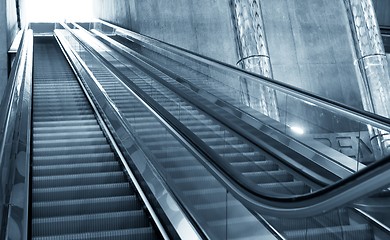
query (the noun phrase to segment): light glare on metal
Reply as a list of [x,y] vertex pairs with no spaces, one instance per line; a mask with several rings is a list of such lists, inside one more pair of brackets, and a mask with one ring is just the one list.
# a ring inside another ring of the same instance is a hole
[[304,134],[304,129],[302,127],[296,126],[292,126],[290,127],[292,131],[296,133],[301,135]]

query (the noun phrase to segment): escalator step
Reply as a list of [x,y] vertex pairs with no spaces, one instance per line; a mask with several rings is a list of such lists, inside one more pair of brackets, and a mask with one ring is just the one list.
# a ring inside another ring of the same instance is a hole
[[34,132],[33,140],[35,141],[38,140],[47,140],[68,139],[72,139],[87,138],[91,137],[93,138],[100,137],[104,137],[104,136],[101,130],[97,130],[98,131],[73,132],[71,133],[54,133],[56,134],[50,133],[36,133]]
[[46,104],[49,105],[56,105],[63,106],[69,104],[81,104],[86,103],[86,100],[84,96],[76,96],[69,99],[65,99],[67,100],[65,102],[64,99],[57,98],[51,97],[53,98],[37,98],[35,95],[33,98],[33,106],[45,106]]
[[120,171],[121,169],[118,163],[114,161],[108,162],[99,162],[85,163],[73,164],[57,165],[37,166],[33,166],[33,176],[47,176],[58,175],[75,174],[88,173],[99,172],[103,172]]
[[215,188],[220,187],[220,183],[212,176],[208,175],[210,176],[190,177],[179,179],[175,179],[174,181],[178,187],[184,191],[184,190],[188,189],[192,190],[196,189],[200,189]]
[[[191,131],[196,132],[210,131],[212,132],[217,131],[221,129],[221,126],[220,126],[216,124],[207,125],[200,122],[199,122],[196,124],[187,125],[187,126]],[[183,116],[184,119],[187,119],[185,118],[187,117]],[[181,118],[178,119],[181,120]]]
[[32,190],[32,197],[33,201],[50,201],[69,200],[73,199],[94,198],[106,197],[115,196],[121,196],[130,195],[134,193],[133,189],[129,185],[129,183],[125,182],[119,182],[121,183],[103,184],[84,185],[78,186],[57,187],[49,188],[36,188]]
[[60,125],[54,126],[48,126],[42,127],[38,126],[34,127],[34,133],[40,134],[45,133],[59,133],[70,132],[74,132],[85,131],[83,132],[90,131],[96,131],[100,129],[98,125],[96,124],[92,125],[86,125],[88,126],[83,125],[77,126],[79,125],[67,126]]
[[355,224],[353,225],[341,226],[333,227],[313,228],[297,230],[289,231],[285,232],[287,239],[295,240],[305,239],[309,240],[328,239],[346,239],[363,240],[372,239],[373,235],[372,230],[369,225],[365,224]]
[[34,122],[33,125],[34,129],[37,127],[47,127],[66,126],[84,126],[97,125],[97,121],[94,119],[90,120],[75,120],[61,121],[57,121],[39,122]]
[[91,185],[96,184],[113,183],[117,183],[126,181],[125,174],[121,171],[119,172],[97,173],[79,174],[52,176],[47,176],[33,177],[33,188],[41,188],[60,187],[68,186]]
[[266,157],[259,152],[247,152],[243,153],[229,153],[219,154],[224,157],[224,159],[231,163],[236,162],[247,162],[248,160],[253,161],[262,161],[266,160]]
[[210,174],[203,166],[199,165],[200,166],[185,166],[167,169],[166,171],[171,177],[176,178],[185,178],[193,176],[207,176]]
[[118,230],[123,229],[144,227],[148,227],[149,225],[147,218],[142,210],[137,210],[135,211],[128,211],[108,213],[104,213],[81,215],[46,218],[34,218],[32,221],[32,232],[33,236],[43,236],[54,235],[83,233],[84,232]]
[[55,147],[45,148],[47,147],[34,149],[34,152],[33,157],[46,156],[57,156],[61,155],[78,154],[89,154],[106,153],[111,151],[111,147],[107,144],[103,144],[105,145],[100,145],[78,146],[73,146],[67,147],[69,146],[61,147]]
[[97,162],[115,161],[115,156],[112,152],[109,152],[105,153],[101,153],[79,154],[74,154],[76,155],[71,154],[67,155],[51,156],[45,156],[33,157],[33,165],[37,166],[38,165],[53,165],[60,164],[58,165],[67,164],[82,163]]
[[291,182],[294,180],[292,175],[287,172],[288,171],[283,170],[280,170],[276,171],[271,171],[255,172],[243,173],[244,176],[248,178],[254,182],[258,184],[266,183],[283,182]]
[[310,228],[314,229],[316,228],[337,227],[350,225],[349,217],[347,211],[344,209],[340,209],[332,211],[314,217],[306,218],[302,218],[292,219],[286,218],[266,217],[269,222],[278,229],[283,229],[286,231],[290,231]]
[[152,152],[156,158],[181,158],[189,155],[189,153],[186,148],[180,147],[176,147],[174,148],[167,148],[159,150],[152,150]]
[[218,187],[211,187],[203,188],[192,190],[187,190],[183,192],[184,196],[194,205],[201,204],[205,204],[209,203],[226,201],[227,195],[227,190],[220,186]]
[[46,119],[44,118],[49,118],[55,116],[65,116],[84,115],[93,114],[93,113],[92,109],[86,109],[88,110],[74,111],[70,110],[56,111],[35,112],[34,110],[33,117],[41,118]]
[[[223,136],[225,137],[223,138],[226,143],[233,144],[237,144],[243,141],[238,138],[233,136],[227,137]],[[210,145],[217,145],[221,143],[221,138],[206,138],[201,140],[205,141],[204,142]]]
[[154,142],[148,142],[144,144],[149,148],[149,149],[153,151],[154,150],[162,150],[168,147],[168,148],[172,148],[179,147],[180,145],[180,144],[177,140],[173,139],[165,140],[167,141],[162,142],[158,141]]
[[218,153],[220,154],[231,153],[243,153],[252,152],[255,150],[246,144],[238,144],[232,145],[223,142],[223,138],[221,138],[221,143],[218,143],[214,145],[209,146]]
[[68,139],[48,140],[38,140],[33,142],[33,147],[36,148],[40,148],[47,147],[45,148],[58,147],[65,146],[69,147],[70,146],[91,145],[100,145],[107,144],[107,142],[106,138],[102,137],[98,138],[81,138],[69,140]]
[[174,158],[169,158],[163,159],[165,158],[158,159],[158,161],[163,167],[168,168],[172,168],[188,166],[196,166],[199,164],[195,158],[193,157],[195,156],[184,156],[186,157]]
[[265,160],[265,161],[243,162],[234,162],[230,164],[237,169],[242,172],[250,172],[263,171],[267,171],[278,170],[279,168],[279,166],[273,161],[269,160]]
[[79,199],[75,200],[67,200],[44,202],[37,202],[33,203],[32,208],[32,213],[35,218],[43,218],[76,215],[94,214],[99,213],[120,212],[125,211],[140,210],[141,206],[137,199],[134,195],[132,196],[120,196],[100,198]]
[[209,203],[205,202],[203,204],[199,204],[195,205],[195,209],[197,209],[203,217],[207,218],[208,221],[218,221],[219,219],[228,218],[228,219],[233,218],[245,218],[248,214],[247,210],[240,202],[236,200],[231,200],[234,198],[228,199],[231,197],[226,195],[224,201],[214,202],[210,203],[210,199],[208,199]]
[[84,111],[89,110],[90,107],[87,104],[87,102],[80,102],[75,104],[71,103],[67,103],[66,106],[63,102],[62,105],[57,105],[59,104],[54,105],[42,104],[37,104],[33,105],[35,114],[36,113],[41,113],[45,112],[49,113],[58,111],[58,109],[60,109],[64,111]]
[[63,116],[34,116],[34,122],[38,122],[55,121],[72,120],[95,120],[95,116],[93,114],[89,114],[87,115],[81,115]]
[[130,239],[139,240],[143,240],[158,239],[152,227],[142,227],[144,228],[139,228],[123,229],[111,231],[104,231],[88,232],[77,234],[58,235],[54,236],[44,237],[33,237],[33,240],[62,240],[66,239],[79,240],[104,240],[108,239],[113,240],[126,240]]
[[294,181],[290,182],[283,182],[269,183],[265,183],[257,184],[261,187],[264,188],[268,191],[270,191],[281,194],[294,195],[305,194],[310,192],[311,188],[303,182],[301,181]]

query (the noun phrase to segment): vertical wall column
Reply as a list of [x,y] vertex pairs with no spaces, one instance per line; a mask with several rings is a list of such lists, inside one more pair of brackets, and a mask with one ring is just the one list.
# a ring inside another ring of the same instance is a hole
[[[273,77],[271,64],[268,50],[260,4],[259,0],[231,0],[231,6],[234,24],[236,31],[238,50],[240,60],[236,63],[245,70],[271,78]],[[247,81],[245,78],[240,79],[240,84],[242,92],[242,101],[251,107],[276,120],[279,120],[279,115],[275,91],[267,87]]]
[[[381,115],[385,117],[390,117],[390,82],[389,69],[382,41],[380,32],[373,5],[372,0],[344,0],[346,7],[354,41],[357,56],[360,70],[362,75],[362,80],[359,85],[363,106],[365,110]],[[390,137],[387,133],[383,133],[379,130],[369,127],[370,134],[375,156],[378,159],[390,153]]]
[[346,6],[354,40],[356,52],[358,59],[359,65],[362,75],[363,82],[359,83],[360,90],[365,110],[387,117],[390,117],[390,84],[388,64],[383,46],[382,40],[373,5],[372,0],[344,0]]

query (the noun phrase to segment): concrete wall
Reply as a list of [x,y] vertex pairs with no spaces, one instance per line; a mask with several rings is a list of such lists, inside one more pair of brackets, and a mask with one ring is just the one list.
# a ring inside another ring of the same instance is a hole
[[355,66],[356,57],[345,8],[342,0],[274,0],[270,1],[262,0],[263,15],[273,70],[274,78],[332,99],[361,108],[361,103],[357,81],[360,74]]
[[237,56],[234,33],[229,5],[229,1],[203,0],[166,0],[162,1],[152,0],[145,0],[141,1],[133,0],[96,0],[94,3],[97,16],[103,19],[129,29],[161,40],[184,48],[231,64],[235,64],[237,60]]
[[378,21],[379,25],[390,26],[390,0],[373,0],[374,5],[377,16]]

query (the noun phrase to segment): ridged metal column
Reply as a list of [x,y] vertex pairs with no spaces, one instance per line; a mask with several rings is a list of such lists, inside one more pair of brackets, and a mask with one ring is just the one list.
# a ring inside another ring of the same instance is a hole
[[386,117],[390,117],[390,100],[389,91],[390,87],[389,70],[380,32],[372,2],[371,0],[344,0],[347,9],[349,20],[353,35],[355,46],[360,68],[363,78],[363,82],[359,83],[364,107],[367,110]]
[[[273,77],[270,59],[265,34],[260,2],[257,0],[231,0],[231,5],[233,20],[235,26],[237,39],[239,57],[240,59],[236,64],[245,70],[271,78]],[[251,107],[276,120],[279,120],[279,116],[275,91],[267,87],[247,81],[245,78],[240,79],[240,84],[242,92],[242,101]]]
[[[383,45],[379,27],[376,17],[372,0],[344,0],[352,32],[353,37],[360,70],[362,75],[362,80],[359,85],[361,95],[364,109],[385,117],[390,117],[390,81],[388,65]],[[380,151],[387,155],[390,149],[390,136],[375,129],[369,129],[373,146],[378,146]],[[375,153],[376,157],[379,159],[381,154]]]

